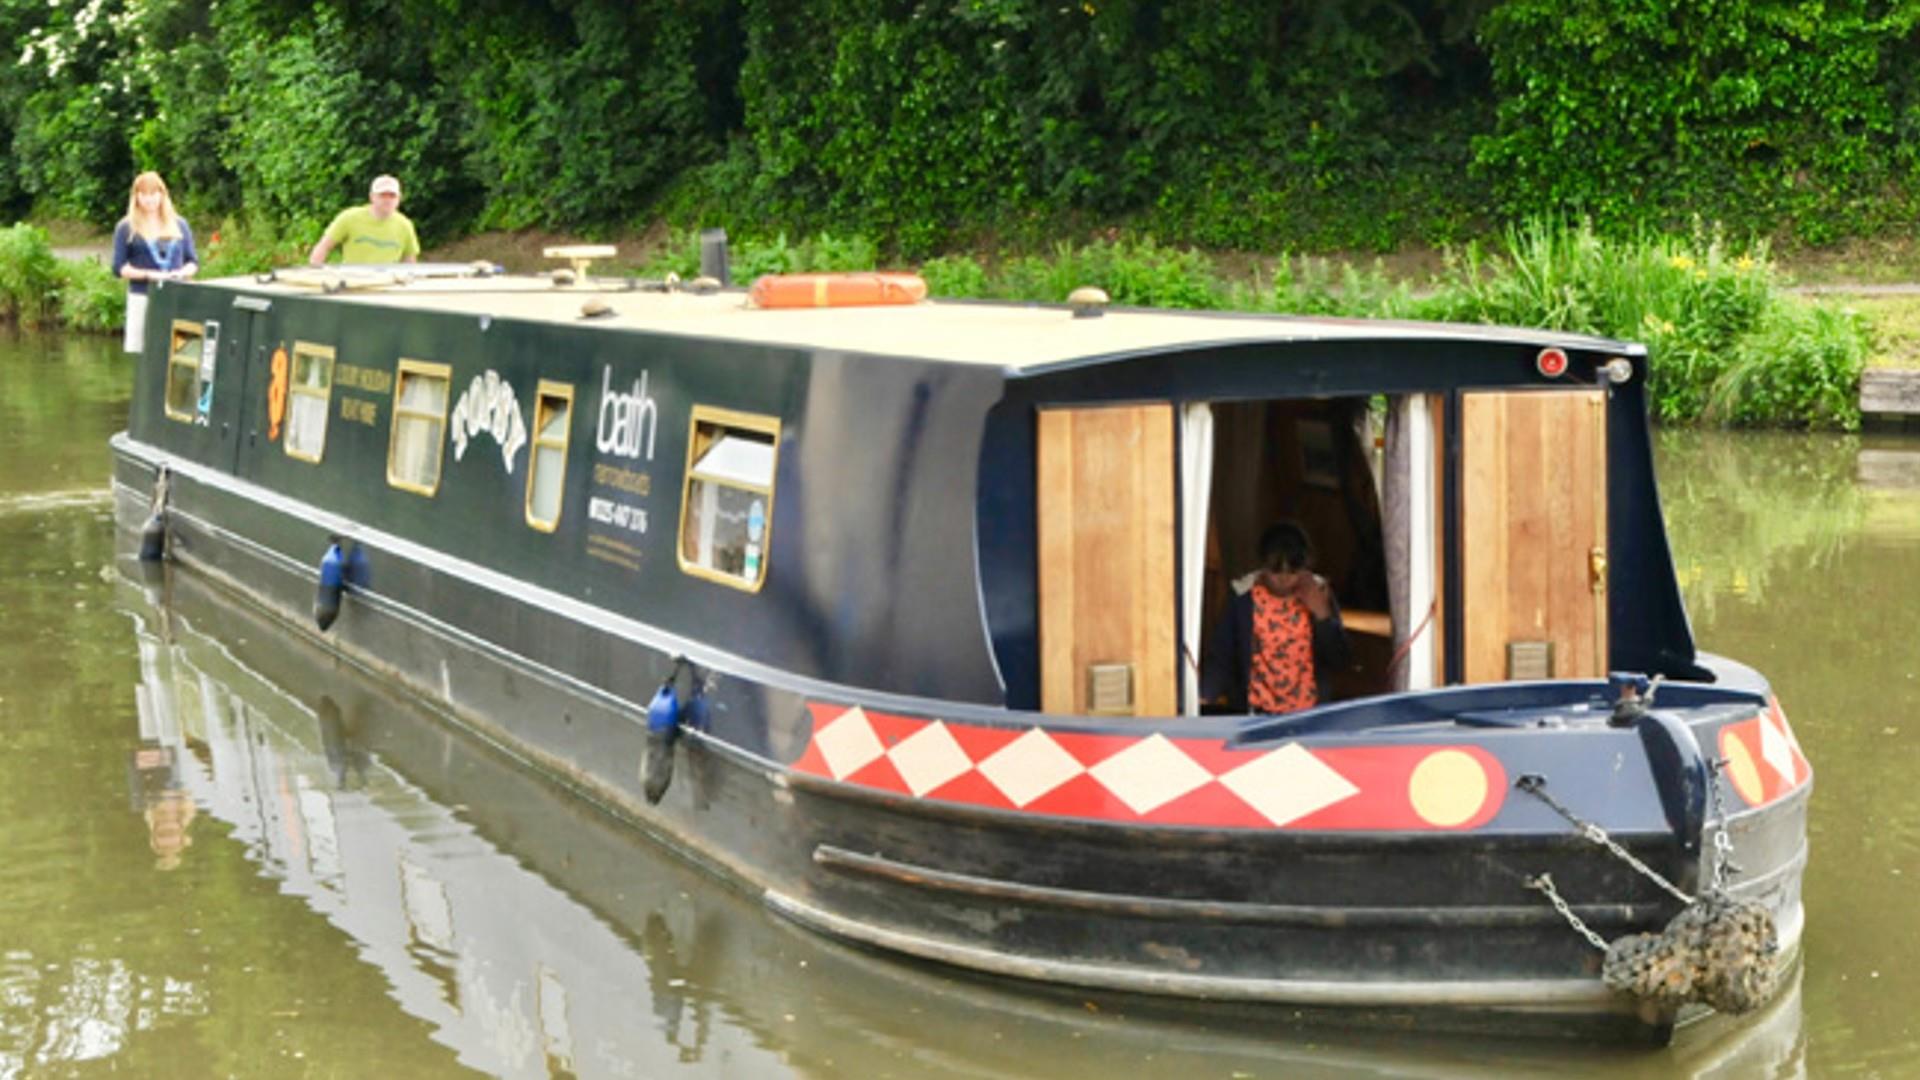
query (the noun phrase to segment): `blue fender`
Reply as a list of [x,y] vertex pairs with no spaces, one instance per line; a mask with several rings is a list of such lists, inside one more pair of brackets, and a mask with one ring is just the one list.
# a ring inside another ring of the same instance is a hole
[[331,543],[319,565],[319,580],[314,605],[314,617],[320,632],[326,632],[336,620],[340,610],[345,574],[345,560],[339,542]]
[[357,589],[369,589],[372,583],[372,571],[370,559],[363,544],[355,541],[346,556],[345,567],[345,581]]
[[658,802],[664,795],[672,779],[673,745],[678,735],[681,707],[671,679],[660,688],[648,706],[646,748],[642,770],[643,792],[649,804]]

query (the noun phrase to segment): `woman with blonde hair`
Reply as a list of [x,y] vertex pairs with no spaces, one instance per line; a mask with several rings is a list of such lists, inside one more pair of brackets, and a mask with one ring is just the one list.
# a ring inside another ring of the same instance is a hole
[[132,183],[127,214],[117,225],[114,232],[112,269],[115,275],[129,282],[124,347],[128,353],[142,352],[148,287],[152,281],[191,278],[198,268],[192,233],[186,221],[176,213],[164,181],[157,172],[147,171],[137,176]]

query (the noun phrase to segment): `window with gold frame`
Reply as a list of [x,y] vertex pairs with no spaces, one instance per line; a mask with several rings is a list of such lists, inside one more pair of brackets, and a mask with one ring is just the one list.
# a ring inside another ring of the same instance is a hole
[[191,423],[195,418],[198,401],[198,377],[205,337],[204,324],[175,320],[170,330],[163,410],[168,418]]
[[693,407],[686,473],[681,510],[678,562],[683,572],[756,593],[765,582],[780,430],[779,419],[704,406]]
[[287,426],[283,446],[288,456],[317,464],[322,460],[328,423],[332,377],[335,359],[335,349],[297,340],[294,345],[287,401]]
[[526,491],[525,518],[529,527],[546,532],[555,531],[561,514],[574,393],[572,384],[541,380],[538,384]]
[[387,464],[387,479],[390,486],[431,497],[437,493],[444,456],[445,430],[452,366],[402,358],[398,365],[395,383],[392,427]]

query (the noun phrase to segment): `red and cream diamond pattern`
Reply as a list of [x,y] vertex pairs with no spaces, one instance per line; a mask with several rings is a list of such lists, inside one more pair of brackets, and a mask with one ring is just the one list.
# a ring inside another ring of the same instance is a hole
[[1779,798],[1807,781],[1811,775],[1811,769],[1778,702],[1774,698],[1767,710],[1748,720],[1723,726],[1718,735],[1720,754],[1727,762],[1727,775],[1733,788],[1749,806],[1760,806]]
[[1230,749],[1220,740],[977,725],[872,712],[862,708],[810,703],[815,728],[807,749],[793,767],[796,772],[916,798],[1058,817],[1234,828],[1276,828],[1346,830],[1419,830],[1476,828],[1492,818],[1505,798],[1505,772],[1497,759],[1479,746],[1390,744],[1309,748],[1299,743],[1251,750]]

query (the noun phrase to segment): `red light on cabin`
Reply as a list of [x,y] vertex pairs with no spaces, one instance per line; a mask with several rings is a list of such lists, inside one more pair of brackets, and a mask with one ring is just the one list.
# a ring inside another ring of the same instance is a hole
[[1536,367],[1541,375],[1548,378],[1557,378],[1565,374],[1569,365],[1567,354],[1558,348],[1547,348],[1540,351],[1536,359]]

